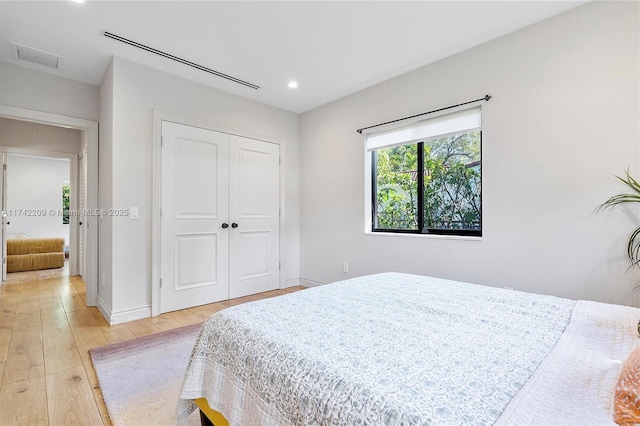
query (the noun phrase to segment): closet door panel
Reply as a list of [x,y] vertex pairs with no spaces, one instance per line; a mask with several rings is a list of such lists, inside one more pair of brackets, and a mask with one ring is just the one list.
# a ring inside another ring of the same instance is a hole
[[235,136],[231,136],[230,161],[230,221],[237,226],[232,228],[230,234],[230,298],[267,291],[279,288],[279,210],[280,206],[279,151],[278,145],[252,139]]
[[162,151],[162,180],[161,271],[162,285],[160,293],[161,313],[228,299],[229,294],[229,249],[229,230],[222,225],[228,222],[229,202],[229,135],[204,129],[167,122],[163,122],[162,129],[163,144]]

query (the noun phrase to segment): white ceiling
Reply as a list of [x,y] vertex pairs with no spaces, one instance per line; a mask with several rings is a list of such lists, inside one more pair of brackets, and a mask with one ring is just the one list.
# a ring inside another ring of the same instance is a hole
[[[114,55],[210,86],[297,113],[309,110],[380,82],[532,24],[580,5],[586,1],[355,1],[351,2],[311,1],[246,2],[198,1],[88,1],[82,4],[65,1],[30,1],[0,2],[0,60],[33,68],[90,84],[99,85],[110,59]],[[260,86],[258,91],[115,41],[100,34],[104,30]],[[10,41],[64,57],[61,70],[53,70],[12,58]],[[300,85],[295,91],[286,87],[289,80],[296,80]]]

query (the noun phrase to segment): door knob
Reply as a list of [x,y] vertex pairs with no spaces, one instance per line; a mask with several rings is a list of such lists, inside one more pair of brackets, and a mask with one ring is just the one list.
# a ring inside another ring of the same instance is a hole
[[232,228],[236,229],[234,228],[237,228],[239,225],[237,223],[232,223],[231,227],[232,225]]
[[230,226],[226,223],[222,223],[222,225],[221,225],[223,229],[226,229]]
[[80,226],[84,223],[80,221],[79,224]]

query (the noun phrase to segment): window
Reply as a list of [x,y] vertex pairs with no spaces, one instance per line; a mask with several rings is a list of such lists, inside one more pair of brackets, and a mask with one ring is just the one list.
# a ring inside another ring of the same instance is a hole
[[381,132],[367,134],[366,146],[371,175],[371,232],[392,232],[478,236],[482,236],[481,157],[482,136],[481,129],[481,108],[477,107],[447,114]]
[[63,183],[62,190],[62,224],[69,224],[69,218],[70,196],[70,183]]

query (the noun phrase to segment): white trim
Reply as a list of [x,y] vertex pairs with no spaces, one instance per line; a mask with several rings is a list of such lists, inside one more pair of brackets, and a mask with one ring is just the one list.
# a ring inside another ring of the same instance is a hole
[[294,287],[297,286],[301,285],[300,283],[300,279],[298,278],[295,278],[291,279],[287,279],[285,282],[284,288]]
[[451,235],[419,233],[385,232],[374,232],[370,230],[365,230],[365,236],[382,237],[392,237],[415,238],[421,238],[445,240],[472,241],[478,242],[482,241],[482,236],[476,236]]
[[103,316],[111,326],[140,319],[149,318],[151,315],[151,307],[147,306],[138,308],[130,309],[118,312],[112,312],[103,300],[98,295],[96,306]]
[[151,317],[151,306],[144,306],[146,307],[135,308],[117,312],[112,312],[108,318],[110,325],[114,325],[128,322]]
[[299,281],[299,285],[307,287],[315,287],[327,284],[326,282],[317,281],[309,279],[304,278],[300,278]]
[[161,265],[161,219],[160,214],[161,210],[162,170],[161,168],[162,160],[161,152],[162,122],[165,115],[153,109],[152,150],[152,215],[151,220],[152,224],[151,247],[151,315],[156,316],[160,314],[160,287]]
[[364,211],[364,230],[365,234],[371,231],[373,226],[372,213],[372,172],[372,153],[366,150],[366,147],[364,150],[364,201],[363,205]]
[[161,151],[162,122],[167,121],[175,123],[229,134],[276,144],[280,147],[279,151],[281,160],[280,169],[280,245],[279,254],[281,265],[279,273],[279,285],[281,289],[286,288],[284,273],[286,269],[283,254],[283,249],[285,238],[285,229],[284,224],[285,214],[284,167],[286,155],[285,148],[286,144],[282,140],[262,135],[236,127],[200,119],[154,109],[153,114],[152,145],[152,225],[151,248],[151,316],[156,316],[160,314],[160,295],[161,255],[160,249],[161,243],[161,222],[160,217],[162,193],[162,173],[161,166],[162,162]]
[[100,312],[105,319],[110,323],[111,312],[110,308],[106,305],[102,298],[98,295],[97,298],[96,303],[96,307]]
[[[0,104],[0,117],[70,128],[81,130],[85,135],[87,143],[87,154],[88,158],[86,190],[87,194],[87,208],[92,209],[98,209],[98,122],[84,119],[22,108]],[[84,279],[86,283],[86,306],[96,306],[98,290],[98,222],[96,217],[87,217],[87,257],[86,261],[87,267],[87,275]],[[77,169],[72,168],[75,172],[77,179]]]
[[249,131],[236,127],[201,119],[181,115],[154,109],[153,111],[154,125],[154,130],[157,117],[161,121],[167,121],[179,124],[206,129],[237,136],[249,138],[281,145],[283,141]]
[[[34,157],[50,159],[67,159],[70,161],[77,160],[79,155],[72,153],[50,151],[27,148],[15,147],[10,146],[0,145],[0,149],[12,155],[30,157]],[[70,174],[70,179],[72,178]]]

